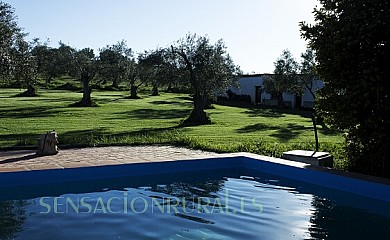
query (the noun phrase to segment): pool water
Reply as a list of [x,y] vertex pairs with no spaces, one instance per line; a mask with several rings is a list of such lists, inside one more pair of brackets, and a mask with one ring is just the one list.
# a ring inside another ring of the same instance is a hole
[[390,239],[390,207],[388,203],[312,185],[263,173],[241,169],[209,171],[154,175],[90,181],[71,182],[24,187],[0,188],[0,239],[223,239]]

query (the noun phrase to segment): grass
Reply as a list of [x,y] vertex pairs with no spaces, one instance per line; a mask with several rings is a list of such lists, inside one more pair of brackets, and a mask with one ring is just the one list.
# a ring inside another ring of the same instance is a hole
[[[1,89],[0,96],[0,148],[15,146],[35,145],[37,137],[47,131],[55,129],[59,136],[60,143],[75,146],[94,146],[140,144],[167,144],[178,145],[220,152],[231,152],[244,151],[280,157],[283,151],[295,149],[314,149],[314,135],[309,111],[277,110],[257,108],[244,108],[219,105],[214,105],[214,109],[207,110],[213,122],[209,125],[185,127],[179,127],[180,123],[191,112],[192,104],[187,94],[175,94],[163,93],[159,96],[140,95],[142,99],[125,99],[130,93],[121,91],[94,91],[92,97],[100,107],[88,108],[71,107],[71,105],[81,99],[81,93],[62,90],[39,90],[39,97],[13,97],[23,90],[11,89]],[[335,167],[345,170],[346,164],[341,146],[342,140],[341,133],[318,126],[319,130],[320,150],[331,152],[335,157]]]

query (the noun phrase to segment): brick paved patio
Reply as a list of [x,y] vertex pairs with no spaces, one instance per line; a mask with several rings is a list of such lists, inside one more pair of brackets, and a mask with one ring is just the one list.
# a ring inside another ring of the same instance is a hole
[[114,147],[80,148],[60,150],[57,155],[49,156],[37,156],[34,150],[28,150],[8,151],[0,152],[0,172],[8,172],[25,171],[49,169],[59,169],[94,166],[112,165],[142,162],[171,161],[193,159],[197,159],[222,156],[216,153],[169,146],[116,146]]

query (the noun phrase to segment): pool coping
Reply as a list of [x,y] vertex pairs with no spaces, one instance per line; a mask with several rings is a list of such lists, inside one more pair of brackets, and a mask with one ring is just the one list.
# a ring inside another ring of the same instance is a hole
[[[318,171],[336,175],[370,182],[377,183],[390,186],[390,179],[367,175],[359,173],[340,170],[328,167],[312,165],[310,164],[292,161],[283,159],[260,155],[245,152],[241,152],[236,154],[240,155],[238,156],[243,156],[264,161],[267,161],[290,166]],[[230,154],[235,156],[235,153]]]
[[[178,154],[177,156],[171,157],[161,156],[154,159],[149,159],[146,157],[141,157],[136,160],[133,159],[129,161],[118,161],[114,162],[110,160],[99,162],[96,161],[92,162],[83,162],[78,160],[70,164],[66,164],[62,165],[55,161],[58,156],[57,155],[45,156],[43,157],[35,155],[35,150],[31,149],[23,149],[16,151],[0,151],[1,156],[12,156],[14,157],[10,160],[15,159],[21,160],[21,164],[16,167],[9,168],[0,166],[0,173],[30,171],[60,169],[64,169],[84,167],[104,166],[122,164],[127,164],[147,162],[160,162],[171,161],[194,160],[204,159],[218,157],[224,158],[229,157],[245,157],[272,162],[279,164],[301,168],[309,169],[333,174],[341,176],[373,182],[388,185],[390,185],[390,179],[384,178],[353,172],[344,171],[322,166],[317,166],[285,159],[277,158],[245,152],[227,153],[219,153],[199,151],[199,154],[191,157]],[[30,167],[23,164],[23,159],[27,157],[27,159],[34,158],[45,158],[48,160],[39,166]],[[63,151],[72,151],[82,149],[99,149],[108,148],[112,149],[114,147],[95,147],[93,148],[68,148]],[[165,147],[172,147],[168,145],[157,145],[156,148]],[[0,156],[0,164],[3,162]],[[118,146],[121,147],[129,147],[127,146]],[[179,149],[186,149],[184,148],[176,148]],[[202,153],[206,153],[203,156]],[[11,159],[6,159],[7,161]]]

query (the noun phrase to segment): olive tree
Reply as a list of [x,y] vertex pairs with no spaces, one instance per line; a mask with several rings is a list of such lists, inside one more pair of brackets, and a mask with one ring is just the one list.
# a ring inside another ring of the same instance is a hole
[[25,96],[36,96],[36,91],[35,86],[37,69],[36,60],[32,53],[32,44],[24,40],[26,34],[22,32],[21,28],[19,28],[16,20],[17,18],[14,8],[10,5],[0,1],[0,73],[3,80],[8,82],[11,81],[16,82],[19,86],[28,88],[22,95]]
[[16,16],[14,8],[10,5],[4,2],[0,2],[0,73],[3,80],[9,80],[11,77],[13,69],[15,65],[12,59],[12,49],[14,46],[16,40],[21,33],[21,29],[17,26]]
[[222,39],[213,44],[210,43],[210,39],[206,36],[198,36],[194,34],[189,34],[184,38],[178,40],[175,45],[171,46],[172,57],[176,59],[178,69],[182,72],[185,77],[183,80],[187,80],[192,86],[194,107],[189,117],[184,122],[184,124],[206,124],[212,122],[204,110],[208,100],[220,92],[226,90],[228,86],[235,84],[239,75],[241,72],[238,66],[236,66],[230,56],[226,51],[226,47]]
[[48,46],[48,42],[41,43],[38,39],[34,39],[35,46],[33,46],[32,53],[35,58],[37,65],[37,73],[45,79],[46,84],[50,84],[51,80],[62,75],[60,70],[61,68],[62,62],[59,61],[59,52],[57,48],[52,48]]
[[155,96],[159,95],[159,87],[165,85],[169,85],[169,84],[173,78],[177,77],[175,69],[175,65],[171,62],[169,57],[171,53],[165,49],[158,48],[154,50],[146,51],[139,55],[138,62],[141,73],[142,71],[146,82],[152,86],[152,91],[151,95]]
[[95,106],[96,104],[92,100],[91,95],[93,87],[92,83],[96,75],[98,70],[98,66],[97,59],[92,49],[88,48],[84,48],[73,53],[73,70],[72,75],[81,81],[82,85],[82,90],[83,94],[82,98],[80,102],[76,103],[77,106],[86,107]]
[[283,92],[289,92],[297,94],[302,94],[303,90],[303,86],[300,82],[298,76],[298,64],[294,58],[289,50],[283,50],[282,54],[274,63],[275,68],[273,74],[268,76],[264,80],[264,85],[265,91],[277,97],[278,102],[278,106],[283,107],[284,105]]
[[35,56],[32,53],[32,48],[31,44],[24,40],[23,35],[19,35],[16,40],[13,48],[12,55],[14,67],[13,68],[13,77],[17,83],[18,82],[20,86],[28,88],[21,96],[27,96],[29,97],[36,96],[36,89],[35,85],[37,81],[37,65]]
[[122,40],[116,44],[100,49],[99,60],[99,74],[102,79],[103,77],[104,82],[108,81],[112,83],[113,88],[119,88],[119,83],[126,80],[127,68],[130,60],[133,54],[131,48],[127,47],[126,41]]

